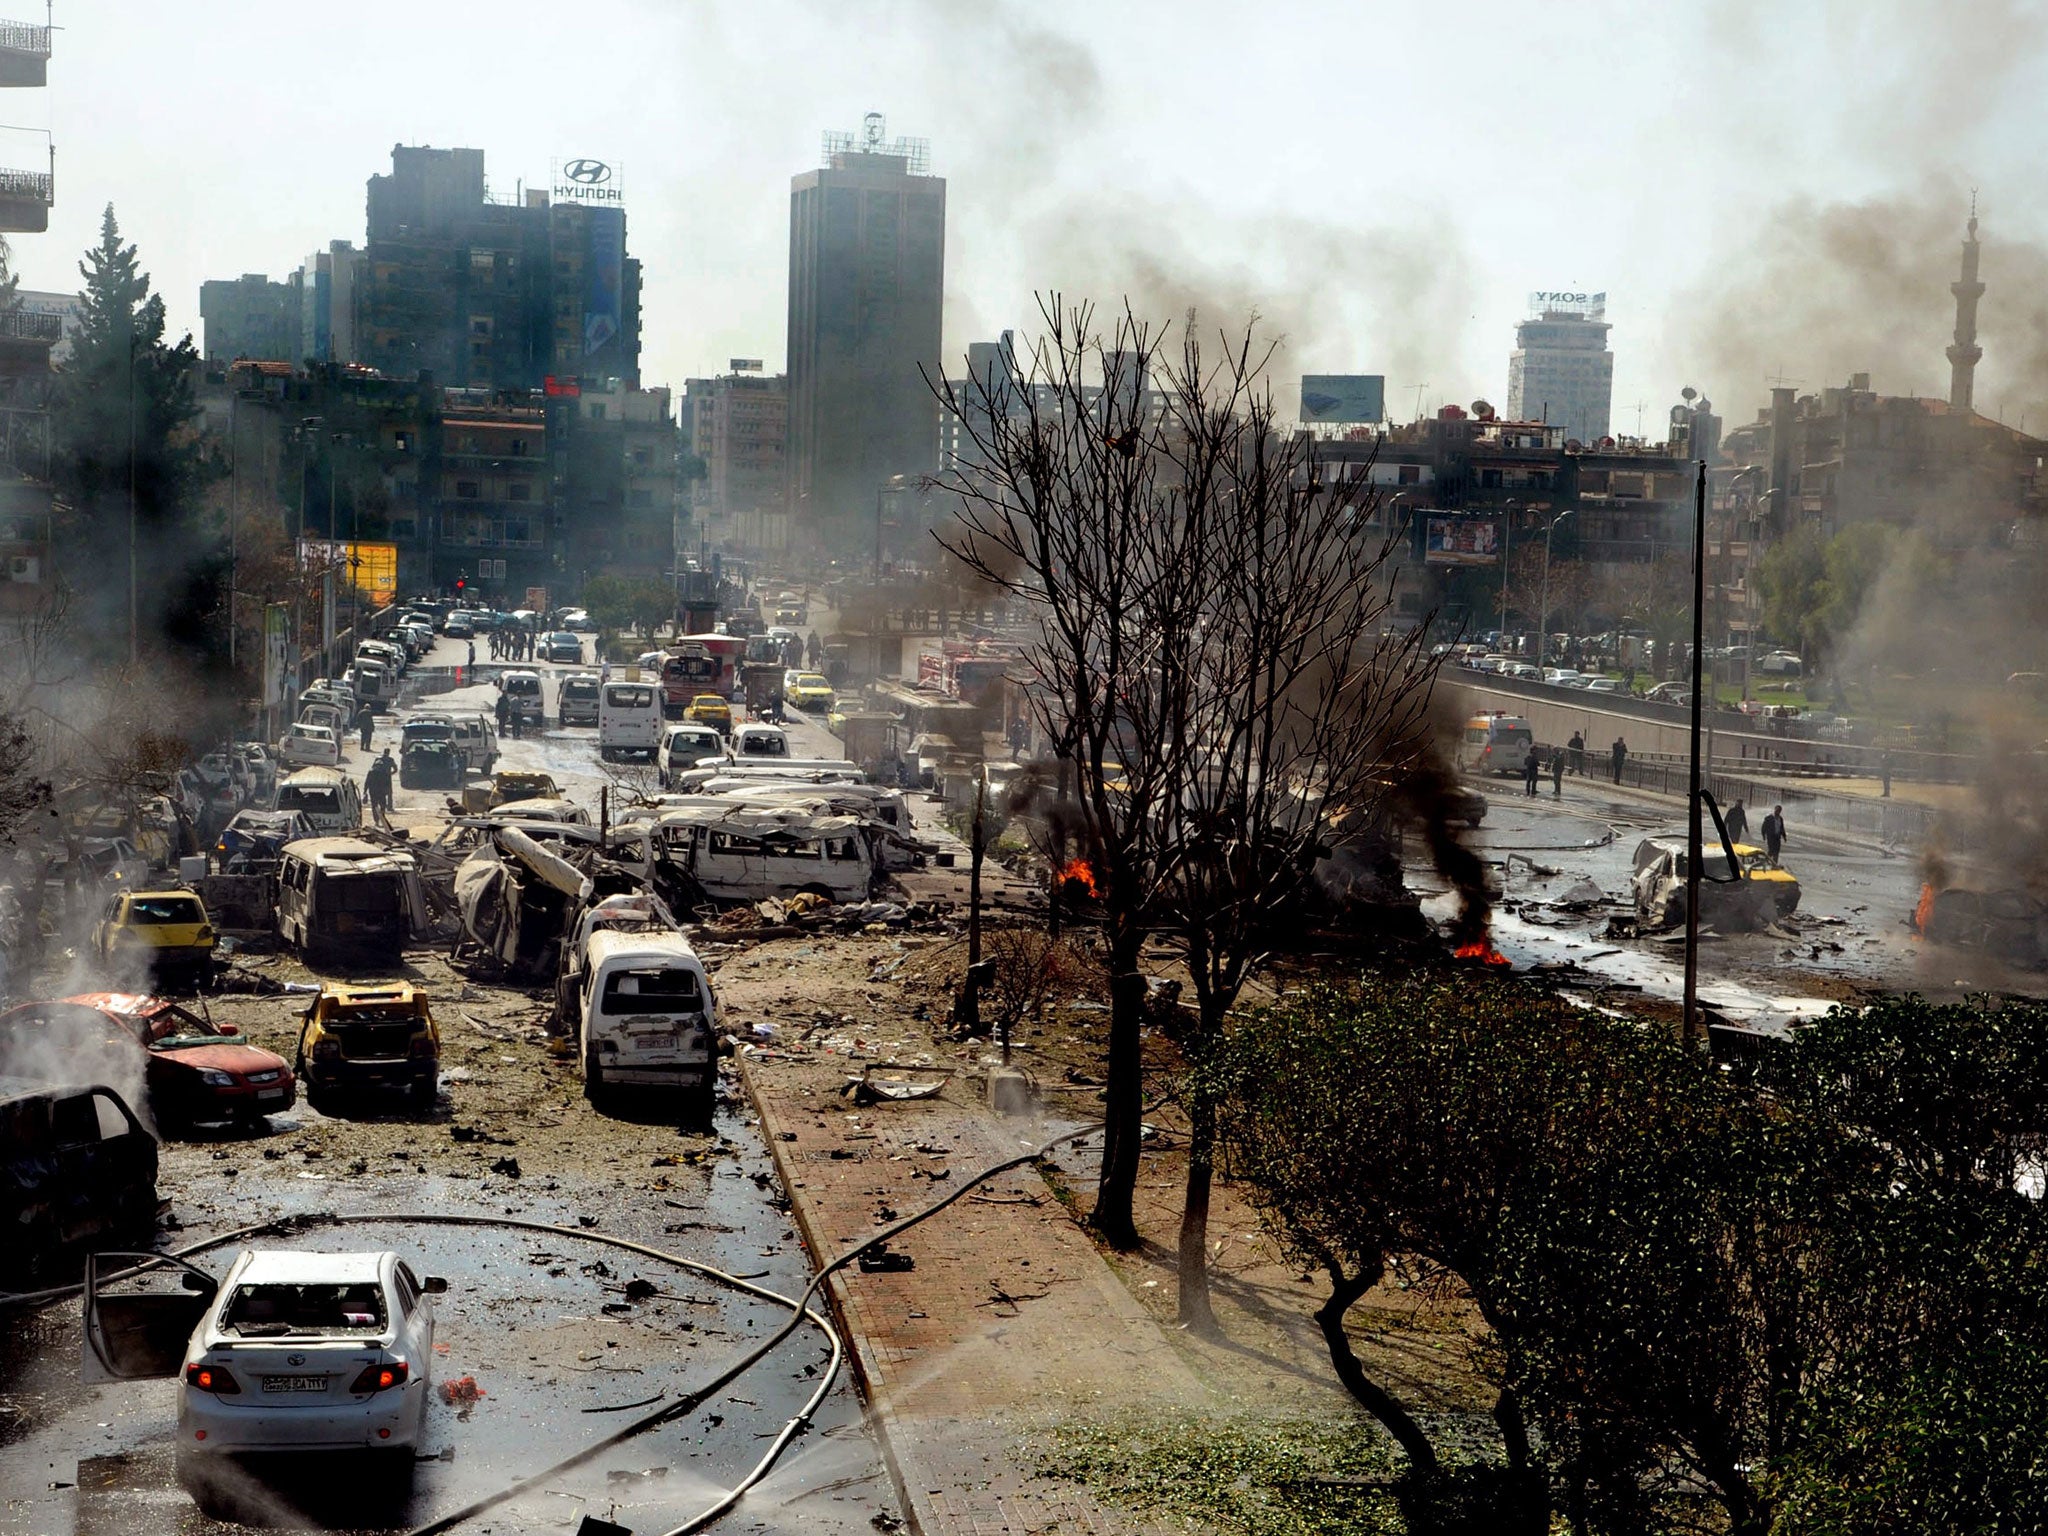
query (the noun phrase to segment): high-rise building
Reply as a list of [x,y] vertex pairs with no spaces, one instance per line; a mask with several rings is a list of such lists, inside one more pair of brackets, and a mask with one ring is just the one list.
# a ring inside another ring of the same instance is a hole
[[859,546],[876,513],[877,495],[893,476],[928,476],[938,465],[940,411],[931,386],[940,374],[946,182],[929,174],[928,148],[922,139],[886,139],[882,116],[869,113],[860,134],[827,134],[824,166],[792,178],[788,326],[788,496],[798,535],[844,549]]
[[245,274],[234,280],[210,280],[202,283],[200,301],[204,343],[203,356],[209,362],[225,363],[240,357],[293,363],[300,360],[300,295],[294,281],[271,282],[265,274]]
[[752,515],[779,512],[784,504],[786,477],[787,382],[785,376],[735,370],[722,376],[686,380],[683,450],[689,457],[691,511],[701,528],[723,530]]
[[1533,317],[1517,325],[1516,349],[1510,357],[1506,416],[1512,420],[1540,420],[1563,428],[1567,439],[1593,445],[1610,434],[1613,356],[1606,346],[1609,326],[1604,320],[1605,294],[1532,293]]
[[310,254],[295,275],[300,301],[299,344],[293,360],[348,363],[355,361],[354,346],[355,283],[363,254],[350,241],[331,241],[327,251]]
[[356,281],[355,358],[392,376],[410,377],[426,369],[448,386],[482,389],[540,389],[549,377],[612,379],[638,385],[640,265],[625,253],[625,214],[620,207],[550,202],[548,191],[531,189],[516,203],[490,199],[481,150],[394,146],[392,173],[369,178],[366,245]]

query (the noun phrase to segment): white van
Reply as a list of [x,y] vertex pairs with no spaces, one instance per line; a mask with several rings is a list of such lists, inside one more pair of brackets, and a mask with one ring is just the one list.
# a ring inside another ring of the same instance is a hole
[[591,933],[582,952],[579,1036],[587,1097],[599,1104],[613,1085],[680,1089],[691,1117],[709,1125],[715,1103],[717,1068],[714,1001],[704,966],[684,935],[603,930]]
[[702,795],[696,804],[664,811],[655,826],[665,858],[684,869],[713,901],[754,901],[812,892],[838,904],[868,900],[877,866],[860,817],[812,814],[802,807],[754,806]]
[[625,754],[644,754],[651,758],[656,755],[662,739],[662,689],[651,683],[614,681],[603,685],[599,701],[598,735],[600,758],[610,760]]
[[747,723],[736,728],[731,750],[733,756],[740,759],[790,759],[789,735],[780,726],[764,723]]
[[502,673],[498,681],[499,688],[506,698],[510,709],[517,712],[520,719],[537,727],[543,726],[545,721],[544,696],[539,672],[529,669],[514,669]]
[[279,781],[273,809],[302,812],[316,834],[352,833],[362,825],[362,803],[356,785],[344,772],[330,767],[302,768]]
[[720,758],[724,750],[722,739],[714,727],[692,723],[666,725],[656,755],[656,763],[659,779],[664,788],[672,787],[677,776],[707,760]]

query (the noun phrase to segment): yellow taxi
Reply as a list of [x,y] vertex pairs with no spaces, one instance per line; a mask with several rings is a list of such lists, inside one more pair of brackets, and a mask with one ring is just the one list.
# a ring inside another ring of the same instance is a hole
[[699,694],[694,697],[685,711],[685,718],[693,722],[710,726],[725,734],[730,734],[733,724],[731,709],[727,700],[716,694]]
[[174,972],[203,973],[211,963],[216,943],[216,934],[201,898],[189,889],[123,892],[111,896],[91,935],[91,945],[101,961],[110,966],[140,959],[157,975]]
[[407,982],[367,985],[326,984],[304,1012],[297,1050],[297,1072],[309,1103],[323,1112],[341,1092],[371,1089],[401,1089],[415,1110],[431,1110],[438,1096],[439,1036],[425,993]]
[[806,711],[821,707],[828,710],[836,703],[836,693],[826,678],[818,673],[795,673],[785,681],[785,699],[788,704]]

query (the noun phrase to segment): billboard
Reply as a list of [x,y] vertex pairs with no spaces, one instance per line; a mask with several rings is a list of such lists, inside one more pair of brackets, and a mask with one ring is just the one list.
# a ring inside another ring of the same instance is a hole
[[351,573],[349,579],[380,608],[396,600],[399,549],[392,543],[304,540],[300,544],[301,564],[310,567],[340,567]]
[[1453,565],[1489,565],[1497,562],[1499,525],[1493,518],[1430,516],[1426,521],[1425,546],[1425,563]]
[[584,354],[594,354],[620,333],[622,322],[622,290],[625,235],[625,218],[622,208],[596,208],[591,211],[588,224],[587,279],[584,318]]
[[1595,320],[1603,319],[1607,296],[1605,292],[1593,293],[1566,291],[1536,291],[1529,294],[1530,309],[1534,314],[1555,313],[1569,314]]
[[1300,420],[1304,423],[1378,423],[1384,418],[1384,375],[1304,375],[1301,380]]

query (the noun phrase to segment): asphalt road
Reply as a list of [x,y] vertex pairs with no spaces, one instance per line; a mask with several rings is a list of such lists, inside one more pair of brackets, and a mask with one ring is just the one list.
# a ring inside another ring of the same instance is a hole
[[[1789,827],[1782,861],[1801,883],[1801,903],[1782,933],[1714,935],[1701,946],[1701,996],[1728,1017],[1770,1025],[1817,1012],[1860,989],[1909,989],[1944,996],[1983,990],[2048,993],[2048,977],[2006,966],[1990,955],[1923,943],[1909,927],[1923,878],[1916,858],[1809,832],[1794,821]],[[1533,800],[1524,796],[1519,779],[1497,778],[1479,783],[1490,804],[1475,843],[1491,864],[1502,893],[1493,927],[1500,951],[1520,965],[1573,963],[1662,999],[1682,996],[1682,947],[1666,936],[1631,940],[1606,937],[1610,917],[1633,914],[1630,880],[1635,849],[1646,836],[1684,834],[1683,808],[1678,803],[1618,790],[1591,777],[1564,780],[1562,797],[1553,799],[1547,777]],[[1419,848],[1409,850],[1410,884],[1429,888],[1433,877]],[[1448,917],[1456,902],[1438,888],[1425,910]],[[1605,900],[1588,905],[1583,885],[1590,880]],[[1752,826],[1766,808],[1750,807]]]
[[[437,1382],[472,1375],[487,1394],[466,1411],[434,1399],[410,1495],[395,1502],[372,1493],[345,1458],[307,1457],[257,1467],[247,1497],[266,1525],[356,1531],[402,1531],[537,1470],[638,1415],[624,1406],[691,1389],[782,1321],[785,1310],[576,1237],[414,1226],[396,1222],[265,1241],[328,1250],[392,1247],[452,1284],[438,1304]],[[307,1149],[308,1133],[350,1133],[302,1104],[255,1135],[166,1144],[159,1188],[170,1199],[176,1245],[274,1216],[334,1211],[500,1213],[620,1236],[695,1258],[792,1296],[810,1279],[810,1261],[790,1225],[754,1115],[743,1106],[720,1109],[717,1138],[683,1137],[657,1116],[643,1131],[609,1124],[601,1154],[523,1129],[516,1155],[525,1172],[497,1173],[441,1124],[386,1127],[352,1164]],[[168,1381],[81,1388],[78,1305],[0,1316],[0,1532],[58,1536],[198,1536],[232,1529],[201,1517],[171,1474],[176,1389]],[[689,1418],[634,1440],[463,1528],[497,1533],[562,1532],[590,1514],[648,1533],[678,1524],[739,1478],[814,1388],[827,1354],[819,1335],[807,1329]],[[813,1423],[759,1488],[713,1530],[855,1534],[895,1528],[895,1497],[851,1383],[843,1374]],[[593,728],[505,740],[501,767],[546,769],[569,797],[593,807],[606,785],[652,783],[652,768],[599,763]],[[468,982],[434,1001],[444,1029],[444,1073],[462,1009],[500,1018],[534,1012],[527,989]],[[446,791],[397,791],[397,820],[427,831],[445,809]],[[375,751],[396,746],[403,713],[380,717],[369,755],[351,739],[344,767],[358,778]],[[662,1295],[628,1303],[620,1288],[632,1276],[654,1280]],[[464,663],[465,643],[441,641],[424,665]],[[429,702],[495,704],[486,683]],[[822,726],[798,724],[801,751],[825,750]],[[538,663],[554,718],[554,679],[573,667]],[[491,1071],[494,1058],[469,1044],[470,1072]],[[205,1261],[224,1271],[233,1249]]]

